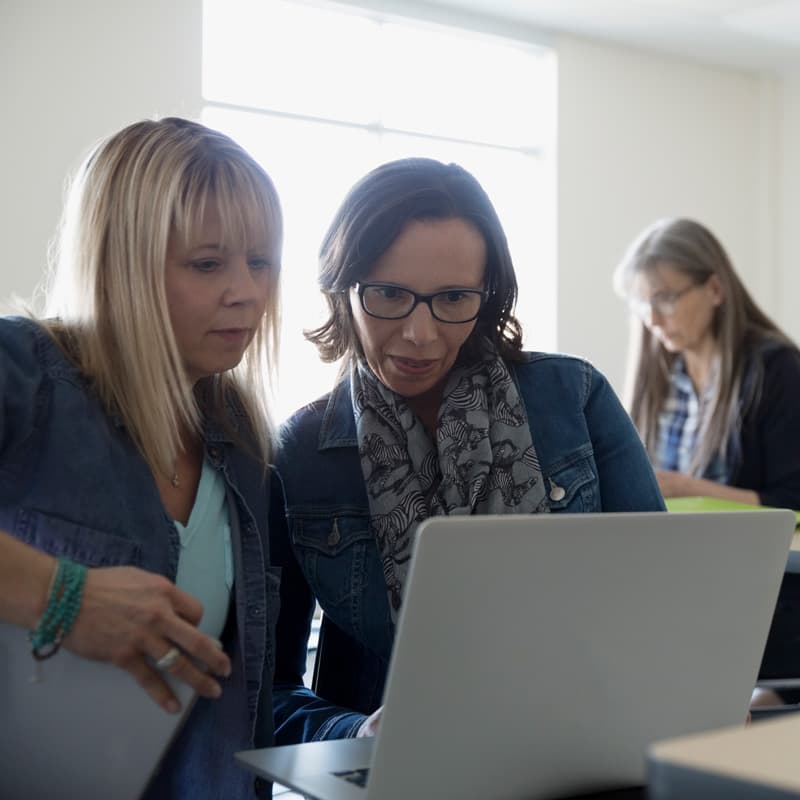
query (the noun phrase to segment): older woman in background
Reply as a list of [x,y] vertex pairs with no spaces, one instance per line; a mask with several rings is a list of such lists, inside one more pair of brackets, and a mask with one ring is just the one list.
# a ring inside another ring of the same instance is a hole
[[631,365],[631,414],[650,455],[664,497],[701,495],[745,503],[800,509],[800,352],[786,334],[757,306],[735,272],[728,255],[716,237],[703,225],[688,219],[665,219],[652,224],[632,243],[614,275],[615,284],[640,322]]

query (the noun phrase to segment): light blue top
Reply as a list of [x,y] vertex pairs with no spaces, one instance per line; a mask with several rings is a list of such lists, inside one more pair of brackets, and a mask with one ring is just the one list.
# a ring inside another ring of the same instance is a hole
[[204,459],[200,479],[194,504],[187,525],[174,521],[180,538],[180,553],[175,584],[202,603],[204,610],[199,629],[212,637],[219,638],[224,628],[228,613],[233,579],[233,571],[230,522],[224,481],[220,473]]

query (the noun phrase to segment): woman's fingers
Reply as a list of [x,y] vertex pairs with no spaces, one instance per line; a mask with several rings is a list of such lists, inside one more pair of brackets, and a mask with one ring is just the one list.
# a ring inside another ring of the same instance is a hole
[[177,698],[161,675],[154,667],[150,666],[144,658],[137,658],[124,667],[136,680],[139,684],[161,708],[170,713],[177,713],[181,707]]
[[161,661],[165,672],[190,685],[201,697],[216,698],[221,694],[221,687],[214,677],[230,675],[231,664],[218,641],[196,629],[204,611],[200,603],[162,576],[129,567],[93,569],[89,571],[80,610],[72,631],[65,641],[66,646],[83,656],[114,663],[131,673],[160,706],[168,710],[178,711],[177,699],[155,664],[176,647],[175,657]]
[[219,642],[203,633],[184,620],[176,617],[165,625],[163,635],[179,646],[182,651],[204,667],[214,675],[226,677],[230,674],[231,668],[230,660],[223,651]]
[[146,655],[138,654],[118,665],[127,670],[158,704],[167,711],[174,713],[180,711],[180,703],[164,676],[169,675],[187,684],[201,696],[214,699],[220,697],[222,689],[219,683],[174,644],[167,640],[159,639],[150,644]]
[[168,589],[169,593],[169,600],[176,614],[186,620],[194,626],[199,625],[203,612],[203,608],[201,603],[191,595],[177,588],[174,584],[170,584]]
[[356,738],[376,736],[379,728],[382,716],[382,706],[381,706],[363,721],[356,734]]
[[[221,694],[222,689],[218,682],[213,678],[191,658],[173,645],[170,645],[166,652],[168,662],[160,672],[167,673],[189,685],[201,696],[211,698],[218,698]],[[164,655],[160,658],[164,661]]]

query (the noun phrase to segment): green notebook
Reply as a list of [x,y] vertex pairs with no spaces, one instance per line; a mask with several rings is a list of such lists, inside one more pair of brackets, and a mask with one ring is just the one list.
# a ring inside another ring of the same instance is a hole
[[[669,512],[691,512],[737,510],[749,510],[753,511],[768,510],[772,507],[755,505],[708,497],[696,496],[671,498],[664,500]],[[800,527],[800,511],[795,511],[796,523]]]

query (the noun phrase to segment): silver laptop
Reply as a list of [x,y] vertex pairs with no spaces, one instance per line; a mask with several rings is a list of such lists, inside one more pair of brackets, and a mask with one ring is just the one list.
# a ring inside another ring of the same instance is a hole
[[651,513],[432,518],[420,527],[384,697],[384,716],[376,739],[329,741],[237,753],[241,765],[317,800],[406,800],[410,798],[532,800],[645,783],[646,746],[657,739],[745,721],[796,520],[789,511],[686,513]]
[[41,665],[40,682],[31,682],[35,669],[26,630],[0,622],[0,798],[85,800],[89,798],[113,798],[117,800],[135,800],[141,796],[168,746],[193,706],[193,692],[188,685],[169,679],[182,705],[181,713],[173,715],[161,710],[130,674],[114,666],[80,658],[63,649]]

